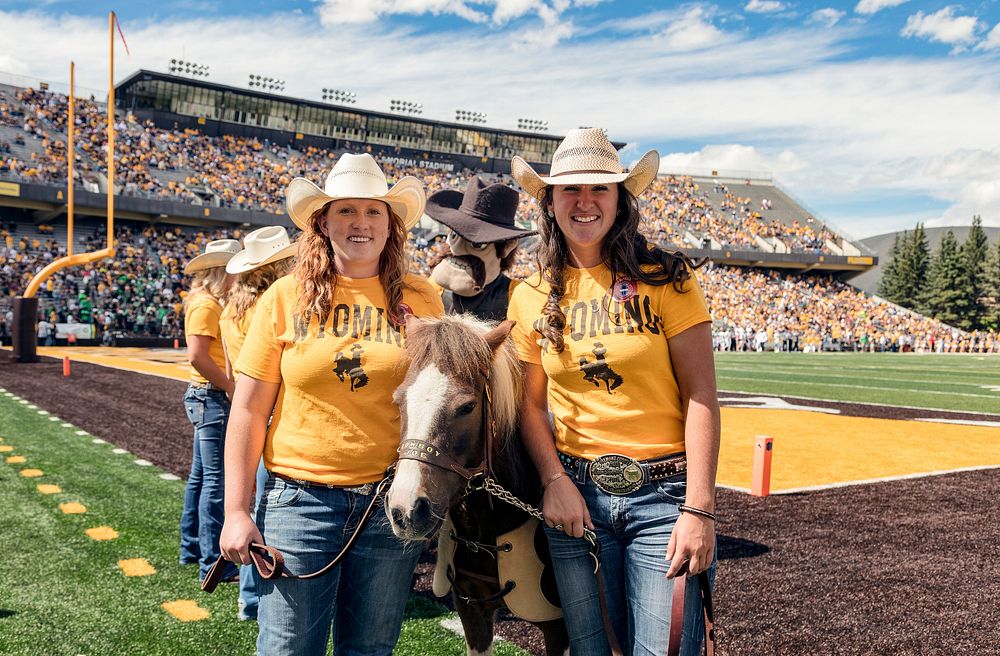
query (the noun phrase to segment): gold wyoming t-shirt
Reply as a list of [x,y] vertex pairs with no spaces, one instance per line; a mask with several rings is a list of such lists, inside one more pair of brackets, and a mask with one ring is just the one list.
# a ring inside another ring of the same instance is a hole
[[231,303],[227,303],[220,316],[220,331],[225,347],[225,353],[228,357],[235,378],[239,373],[236,367],[236,363],[257,306],[257,303],[250,307],[239,320],[236,319],[234,307]]
[[[294,312],[299,289],[292,275],[279,279],[260,298],[235,368],[241,373],[262,381],[281,383],[263,454],[266,469],[293,478],[336,485],[352,486],[380,480],[386,467],[395,459],[400,437],[399,414],[391,395],[404,379],[407,363],[403,349],[405,328],[390,325],[384,292],[378,277],[362,279],[338,278],[331,313],[321,330],[315,317],[307,324]],[[408,274],[404,281],[411,287],[403,292],[403,302],[416,317],[435,317],[443,315],[443,303],[424,278]]]
[[694,275],[684,282],[684,293],[678,293],[672,284],[654,286],[631,280],[620,280],[613,287],[610,270],[602,265],[585,269],[566,268],[562,309],[566,319],[563,353],[547,347],[539,329],[550,287],[536,274],[515,289],[507,316],[517,322],[512,333],[520,358],[525,362],[542,365],[548,379],[548,404],[554,418],[557,450],[589,460],[612,452],[646,460],[684,451],[684,419],[678,386],[672,370],[667,339],[710,319],[705,299]]
[[[221,340],[220,325],[220,317],[223,309],[220,303],[210,294],[203,292],[194,295],[189,301],[186,308],[184,321],[186,338],[195,335],[205,336],[213,338],[209,348],[209,354],[212,360],[224,372],[226,368],[225,356]],[[199,384],[207,384],[208,380],[199,373],[195,368],[191,366],[190,375],[190,381]]]

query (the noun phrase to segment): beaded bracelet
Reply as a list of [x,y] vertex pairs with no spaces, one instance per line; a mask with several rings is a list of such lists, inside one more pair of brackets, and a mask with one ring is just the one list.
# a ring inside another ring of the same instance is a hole
[[683,504],[678,507],[679,512],[685,512],[707,518],[717,522],[717,518],[716,514],[705,510],[688,506]]

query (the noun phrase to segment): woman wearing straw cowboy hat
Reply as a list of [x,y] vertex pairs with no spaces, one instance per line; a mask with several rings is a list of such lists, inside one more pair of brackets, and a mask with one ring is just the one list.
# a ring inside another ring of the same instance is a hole
[[[229,378],[220,334],[220,315],[233,277],[226,273],[226,264],[240,249],[239,241],[231,239],[209,241],[204,252],[193,259],[185,266],[184,273],[193,276],[192,286],[185,300],[184,317],[188,359],[191,366],[190,383],[184,398],[185,410],[195,429],[192,468],[187,480],[181,524],[181,548],[180,559],[182,563],[199,563],[199,576],[202,580],[219,555],[219,541],[223,520],[223,458],[225,434],[234,382]],[[236,574],[235,567],[225,578],[230,578]]]
[[537,232],[516,227],[514,220],[521,195],[514,189],[499,183],[487,185],[478,176],[468,183],[464,193],[457,190],[443,190],[431,195],[427,201],[426,214],[449,228],[447,241],[451,253],[432,270],[431,279],[443,289],[442,299],[448,314],[469,312],[482,319],[500,321],[505,317],[513,281],[504,274],[514,262],[519,239]]
[[[550,176],[540,176],[519,156],[512,160],[512,176],[541,204],[539,273],[515,289],[507,317],[518,321],[512,334],[526,368],[526,396],[520,426],[545,488],[543,508],[554,566],[574,656],[609,652],[587,543],[579,538],[587,527],[597,533],[609,615],[627,653],[667,653],[673,578],[684,571],[695,574],[713,566],[715,537],[715,483],[719,437],[719,412],[715,386],[709,312],[686,257],[654,248],[636,230],[640,219],[636,198],[657,176],[659,156],[651,150],[629,172],[623,169],[617,151],[600,129],[571,130],[554,154]],[[684,654],[697,654],[702,620],[697,584],[685,587]]]
[[[326,565],[341,550],[388,466],[394,461],[399,440],[398,415],[391,395],[406,373],[402,336],[406,315],[441,316],[441,300],[426,280],[406,273],[405,234],[423,214],[425,199],[421,182],[406,176],[391,187],[372,156],[345,154],[335,163],[323,189],[299,177],[286,188],[286,204],[292,220],[303,230],[293,275],[278,280],[261,297],[235,368],[240,372],[228,438],[226,508],[222,547],[227,559],[249,565],[248,544],[262,541],[284,553],[286,569],[293,574],[312,572]],[[372,521],[339,567],[327,575],[307,580],[279,579],[260,582],[258,654],[325,654],[332,624],[335,652],[341,654],[391,654],[398,637],[419,547],[398,541],[385,521]],[[261,454],[269,474],[254,521],[248,511],[254,471]]]
[[[290,242],[286,229],[280,226],[268,226],[247,234],[244,239],[244,249],[231,258],[226,266],[227,273],[236,276],[220,321],[221,334],[231,377],[235,379],[238,374],[235,365],[248,331],[258,299],[275,281],[288,273],[290,260],[297,252],[297,245]],[[240,570],[240,592],[238,604],[238,618],[242,620],[256,619],[258,604],[257,588],[258,576],[253,566],[243,566]],[[266,471],[261,463],[258,467],[255,488],[255,497],[251,508],[255,507],[266,480]]]

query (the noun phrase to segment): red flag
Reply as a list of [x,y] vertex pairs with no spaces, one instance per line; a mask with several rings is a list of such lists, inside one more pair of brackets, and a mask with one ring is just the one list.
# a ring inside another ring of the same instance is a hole
[[114,21],[120,36],[121,36],[127,54],[130,55],[129,49],[125,38],[121,28],[120,23],[118,19],[116,12],[114,15]]

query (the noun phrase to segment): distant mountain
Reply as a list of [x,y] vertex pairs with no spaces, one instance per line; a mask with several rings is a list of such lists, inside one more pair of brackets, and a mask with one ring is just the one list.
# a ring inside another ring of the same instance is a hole
[[[852,278],[848,282],[852,285],[870,294],[876,294],[881,278],[881,267],[888,262],[891,248],[897,234],[902,238],[904,231],[900,231],[870,237],[860,241],[878,255],[879,265],[872,268]],[[960,245],[964,242],[971,226],[946,226],[944,227],[925,227],[929,245],[932,252],[936,251],[941,238],[949,229],[953,232]],[[992,246],[1000,237],[1000,227],[982,226]]]

